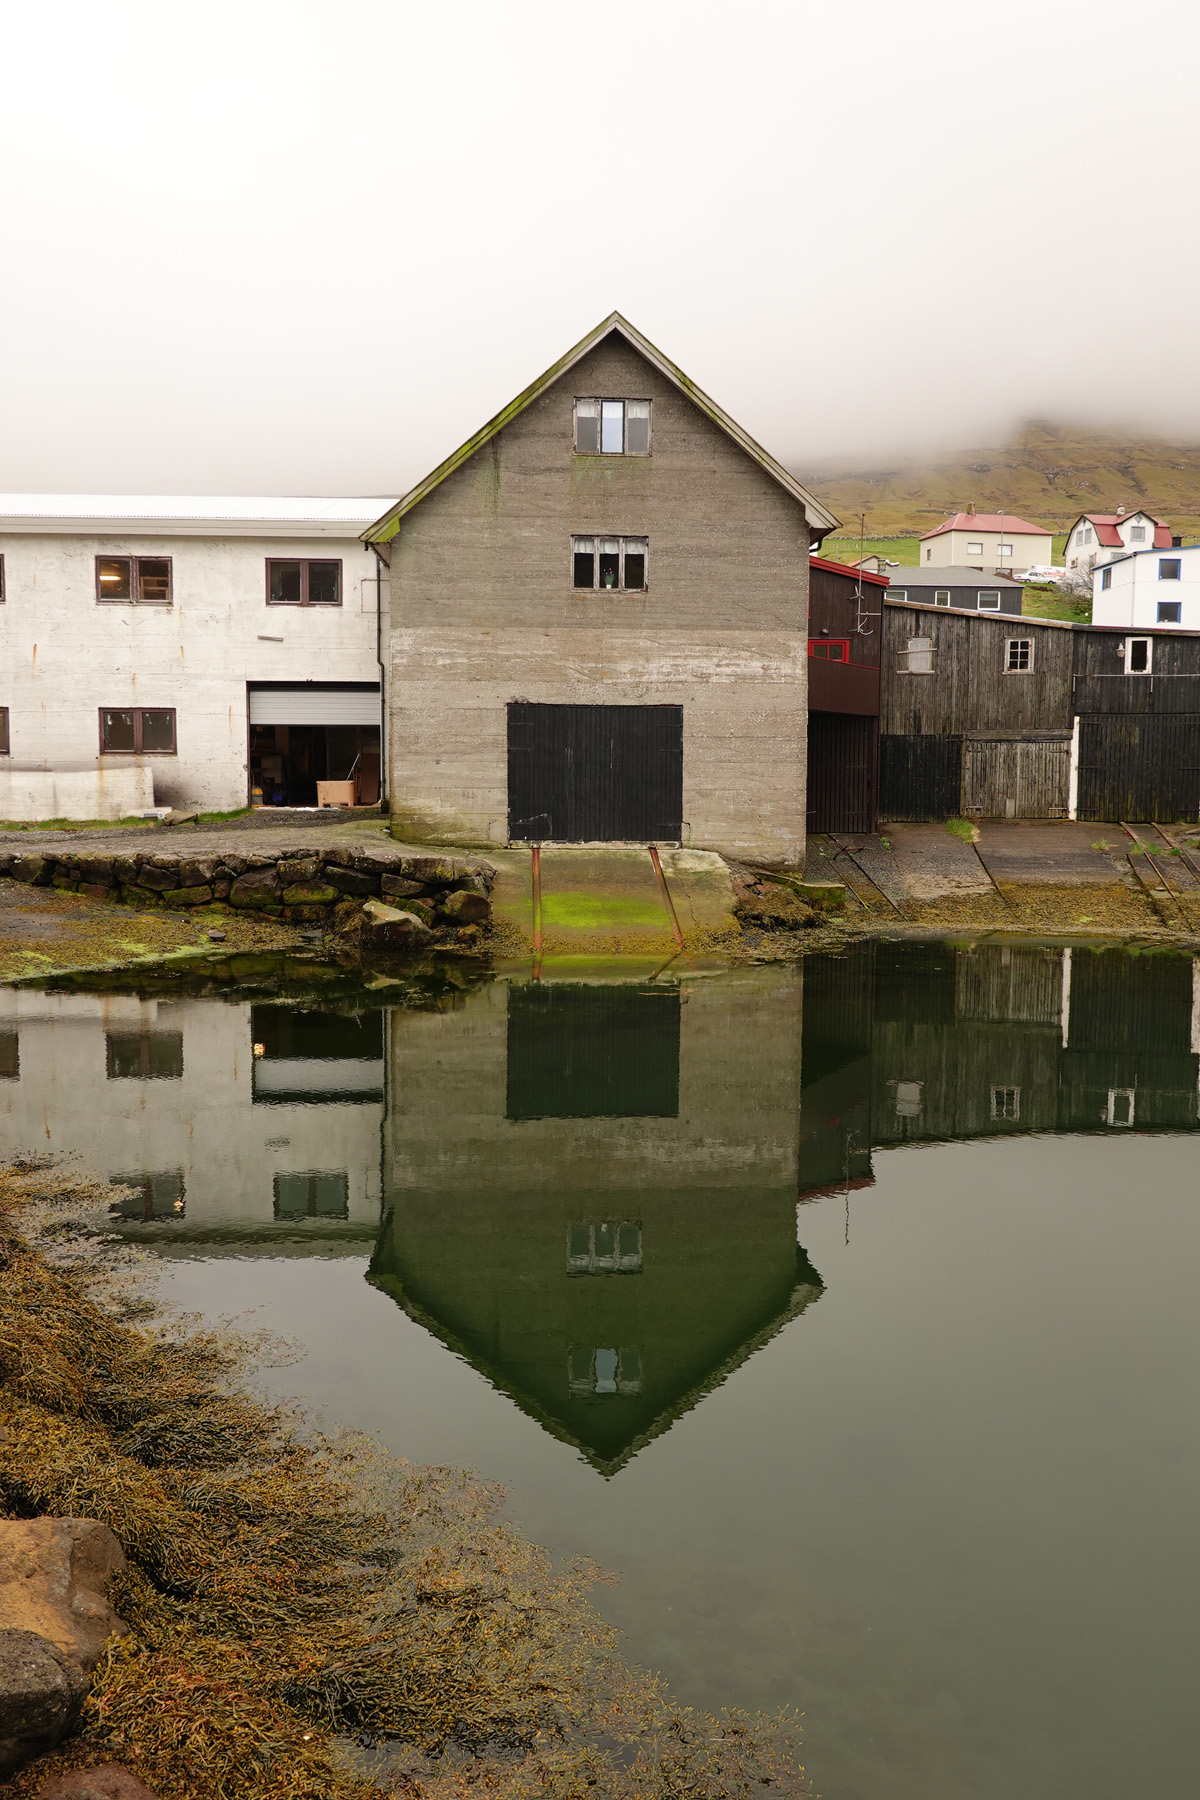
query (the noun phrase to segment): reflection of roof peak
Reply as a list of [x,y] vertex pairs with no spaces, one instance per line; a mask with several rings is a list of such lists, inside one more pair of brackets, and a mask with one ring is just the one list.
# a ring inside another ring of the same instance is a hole
[[[553,1437],[572,1446],[592,1468],[607,1479],[615,1475],[644,1448],[725,1381],[824,1292],[824,1285],[801,1247],[797,1246],[797,1278],[786,1306],[755,1333],[743,1341],[702,1380],[690,1387],[631,1439],[615,1457],[602,1457],[538,1400],[503,1375],[494,1365],[473,1352],[465,1340],[442,1324],[428,1309],[409,1295],[398,1276],[378,1271],[374,1257],[365,1277],[369,1283],[390,1296],[414,1322],[420,1325],[542,1426]],[[393,1219],[389,1212],[380,1235],[381,1242]]]

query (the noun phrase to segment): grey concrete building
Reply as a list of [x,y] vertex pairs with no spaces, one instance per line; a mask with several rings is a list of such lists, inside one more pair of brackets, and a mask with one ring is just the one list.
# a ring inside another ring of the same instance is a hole
[[837,522],[797,481],[631,325],[613,313],[363,534],[390,568],[390,644],[387,662],[388,769],[393,828],[405,837],[467,845],[521,841],[677,841],[777,865],[798,865],[804,855],[808,551]]

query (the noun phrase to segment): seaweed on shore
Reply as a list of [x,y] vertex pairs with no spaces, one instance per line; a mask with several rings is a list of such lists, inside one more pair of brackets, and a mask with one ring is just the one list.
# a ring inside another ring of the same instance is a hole
[[624,1664],[614,1634],[587,1598],[601,1572],[585,1561],[562,1566],[497,1516],[502,1490],[459,1471],[399,1463],[362,1436],[327,1437],[240,1386],[259,1346],[237,1335],[162,1316],[147,1299],[135,1268],[94,1223],[112,1188],[48,1163],[0,1167],[0,1515],[72,1514],[100,1519],[116,1533],[130,1561],[111,1598],[134,1635],[111,1642],[94,1678],[80,1734],[13,1780],[13,1797],[32,1795],[52,1771],[107,1760],[124,1762],[168,1800],[341,1800],[399,1792],[420,1800],[486,1795],[567,1800],[589,1794],[636,1800],[808,1793],[787,1720],[700,1714],[674,1704],[660,1682]]

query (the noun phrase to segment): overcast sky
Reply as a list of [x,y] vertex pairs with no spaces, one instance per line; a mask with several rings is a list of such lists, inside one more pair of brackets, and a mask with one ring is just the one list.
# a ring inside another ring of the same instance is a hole
[[152,1],[0,0],[0,422],[0,487],[12,490],[400,493],[615,306],[779,456],[792,465],[998,440],[1023,416],[1124,420],[1200,440],[1198,20],[1195,4],[939,0],[709,4],[707,0],[528,0]]

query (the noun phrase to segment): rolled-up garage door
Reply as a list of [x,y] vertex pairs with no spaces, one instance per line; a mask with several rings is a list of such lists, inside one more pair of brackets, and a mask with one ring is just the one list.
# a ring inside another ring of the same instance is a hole
[[313,683],[287,687],[249,686],[249,721],[251,725],[343,725],[380,726],[380,691],[377,685],[326,685]]

